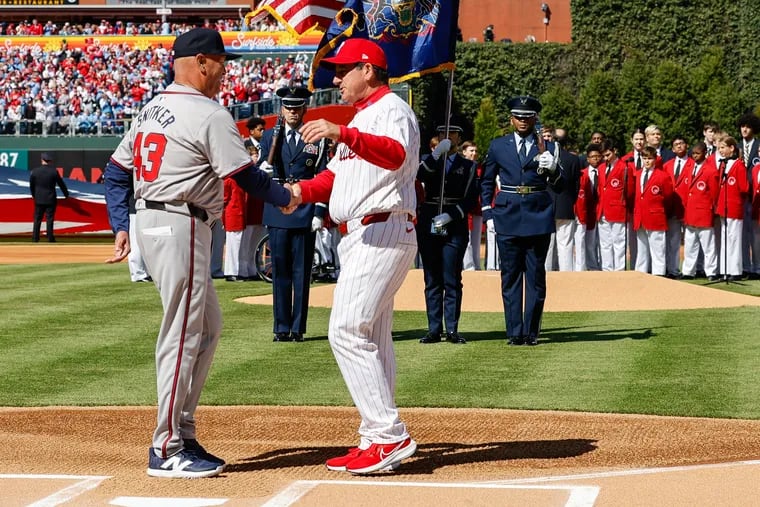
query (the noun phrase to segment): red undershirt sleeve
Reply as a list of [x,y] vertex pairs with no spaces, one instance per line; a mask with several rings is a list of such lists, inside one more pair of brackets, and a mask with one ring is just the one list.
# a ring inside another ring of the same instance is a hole
[[369,162],[385,169],[394,170],[398,169],[404,162],[406,155],[405,150],[401,143],[387,136],[380,136],[362,132],[355,128],[349,128],[345,126],[340,126],[340,142],[344,143],[355,153],[363,159]]
[[298,183],[301,189],[303,202],[312,203],[329,201],[335,177],[335,173],[328,169],[325,169],[310,180],[303,180]]

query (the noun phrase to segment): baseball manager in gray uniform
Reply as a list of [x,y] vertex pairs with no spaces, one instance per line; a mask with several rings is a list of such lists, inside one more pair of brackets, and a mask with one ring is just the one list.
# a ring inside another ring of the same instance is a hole
[[134,174],[137,241],[161,298],[164,314],[156,345],[156,361],[158,404],[157,424],[149,451],[148,475],[156,477],[191,478],[215,476],[223,470],[225,462],[205,450],[197,441],[194,415],[222,329],[221,311],[210,274],[211,224],[220,218],[223,208],[223,178],[231,177],[253,196],[279,206],[291,204],[291,194],[255,167],[229,112],[213,99],[219,92],[227,60],[238,57],[226,52],[221,36],[216,30],[197,28],[180,35],[174,42],[174,82],[145,106],[135,118],[131,128],[113,154],[105,170],[106,200],[112,228],[116,234],[114,256],[105,262],[120,262],[130,252],[128,205],[130,176]]

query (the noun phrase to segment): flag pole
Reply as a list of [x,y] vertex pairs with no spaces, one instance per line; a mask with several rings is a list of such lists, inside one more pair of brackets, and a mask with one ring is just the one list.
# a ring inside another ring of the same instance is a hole
[[[446,105],[445,128],[445,139],[448,139],[450,127],[450,118],[452,105],[453,87],[453,81],[454,69],[452,68],[449,73]],[[444,196],[446,160],[448,157],[448,152],[446,152],[444,162],[443,160],[439,198],[438,215],[443,214],[443,202]]]

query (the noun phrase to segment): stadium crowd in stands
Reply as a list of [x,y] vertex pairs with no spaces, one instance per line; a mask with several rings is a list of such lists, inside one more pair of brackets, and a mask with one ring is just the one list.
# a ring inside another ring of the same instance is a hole
[[[100,26],[90,22],[83,25],[48,28],[52,23],[40,24],[36,19],[29,23],[0,23],[0,34],[22,33],[60,35],[64,33],[94,35],[83,50],[69,48],[65,42],[59,51],[48,52],[38,47],[0,47],[0,134],[120,134],[124,132],[128,119],[155,95],[164,89],[171,81],[170,48],[160,45],[146,49],[130,48],[123,44],[98,45],[95,36],[122,33],[163,33],[160,22],[139,24],[101,21]],[[291,84],[302,85],[308,80],[309,67],[306,55],[288,55],[283,63],[279,57],[235,60],[227,62],[227,73],[217,100],[226,107],[274,98],[274,90]],[[231,20],[220,20],[215,23],[206,20],[202,25],[224,30],[235,30],[240,25]],[[172,35],[190,29],[193,25],[173,24],[169,29]],[[262,22],[265,28],[273,26],[274,19]]]

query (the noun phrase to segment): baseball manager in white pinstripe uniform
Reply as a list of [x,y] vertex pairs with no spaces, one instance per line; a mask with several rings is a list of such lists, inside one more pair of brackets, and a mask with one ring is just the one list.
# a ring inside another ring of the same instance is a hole
[[335,125],[325,120],[307,122],[300,130],[305,142],[315,142],[326,136],[338,142],[335,156],[324,171],[311,180],[294,184],[291,190],[296,200],[307,202],[329,201],[329,210],[344,236],[338,247],[341,269],[335,290],[328,335],[337,362],[355,404],[361,415],[360,443],[345,455],[330,459],[325,463],[329,469],[360,474],[366,474],[397,466],[400,461],[414,454],[416,447],[399,415],[395,402],[395,360],[392,337],[393,300],[411,265],[417,250],[414,220],[416,202],[414,181],[419,162],[419,133],[416,119],[412,109],[389,89],[386,56],[378,45],[366,39],[349,39],[343,43],[334,57],[323,59],[321,64],[335,69],[334,84],[340,88],[342,99],[356,106],[357,113],[348,126]]

